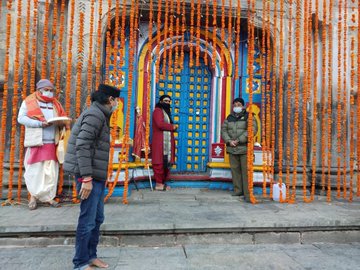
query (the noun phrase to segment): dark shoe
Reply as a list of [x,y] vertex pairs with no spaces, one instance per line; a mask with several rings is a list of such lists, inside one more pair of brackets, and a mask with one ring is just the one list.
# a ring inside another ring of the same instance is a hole
[[240,196],[243,194],[240,192],[235,192],[231,193],[231,196]]

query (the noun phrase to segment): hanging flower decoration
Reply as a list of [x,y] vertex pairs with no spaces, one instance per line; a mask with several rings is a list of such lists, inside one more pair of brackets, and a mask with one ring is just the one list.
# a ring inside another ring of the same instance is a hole
[[36,63],[37,53],[36,55],[37,41],[37,26],[38,6],[38,0],[34,0],[33,5],[33,26],[32,24],[33,31],[32,46],[31,56],[32,58],[31,63],[30,86],[30,91],[32,94],[35,90],[35,81]]
[[[97,36],[96,55],[96,62],[95,69],[96,77],[95,88],[97,89],[100,82],[101,70],[100,72],[101,66],[101,55],[102,35],[102,14],[103,8],[102,10],[103,0],[99,0],[98,9],[99,16],[97,28]],[[126,12],[125,14],[125,16],[124,21],[126,17]],[[126,3],[125,1],[125,5],[126,7]]]
[[45,5],[45,16],[43,32],[43,49],[42,47],[43,54],[41,64],[41,77],[43,78],[47,78],[47,66],[48,58],[47,60],[48,54],[48,36],[49,16],[49,0],[46,0]]
[[[55,38],[53,38],[52,39],[51,44],[51,48],[50,67],[50,79],[53,83],[55,80],[55,66],[56,62],[55,61],[56,43],[57,43]],[[57,34],[57,21],[58,11],[58,0],[54,0],[53,21],[52,19],[52,36],[55,37]]]
[[64,31],[65,11],[65,0],[61,0],[60,17],[59,35],[58,46],[57,70],[55,83],[56,87],[56,94],[59,94],[61,90],[61,86],[60,88],[61,83],[62,63],[62,57],[63,49],[62,47],[63,43]]
[[77,51],[77,71],[76,92],[76,103],[75,112],[76,118],[78,118],[81,112],[81,106],[82,104],[81,100],[82,94],[81,96],[82,90],[82,76],[83,64],[84,58],[83,60],[84,48],[83,40],[84,38],[84,17],[85,15],[83,11],[80,11],[79,18],[79,33]]
[[[95,0],[91,0],[90,23],[90,27],[89,48],[89,52],[88,61],[87,68],[88,66],[87,73],[87,97],[86,102],[87,106],[90,106],[90,96],[93,85],[93,49],[94,29],[94,8]],[[118,21],[117,19],[115,23],[116,28],[115,30],[116,36],[115,40],[116,48],[117,48]],[[116,5],[116,12],[118,12],[118,7],[119,5],[117,0]],[[115,59],[115,65],[117,68],[117,63],[116,54]],[[118,14],[114,17],[119,18]]]
[[190,23],[190,32],[189,49],[189,67],[192,68],[194,64],[193,59],[194,61],[193,52],[194,48],[193,44],[194,38],[194,25],[195,7],[195,0],[191,0]]

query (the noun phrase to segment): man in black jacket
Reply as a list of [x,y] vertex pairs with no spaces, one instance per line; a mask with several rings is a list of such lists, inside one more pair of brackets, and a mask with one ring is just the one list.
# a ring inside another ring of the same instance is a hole
[[68,142],[68,146],[64,164],[64,170],[75,176],[78,191],[81,199],[80,208],[80,212],[76,234],[75,255],[73,259],[74,269],[85,270],[93,269],[92,266],[103,268],[107,268],[108,264],[97,258],[97,246],[99,241],[100,231],[99,229],[104,220],[104,193],[108,167],[110,144],[110,119],[112,112],[116,110],[117,106],[117,99],[120,93],[119,89],[108,85],[100,84],[98,90],[92,93],[91,99],[92,103],[90,107],[82,113],[72,129],[71,135]]

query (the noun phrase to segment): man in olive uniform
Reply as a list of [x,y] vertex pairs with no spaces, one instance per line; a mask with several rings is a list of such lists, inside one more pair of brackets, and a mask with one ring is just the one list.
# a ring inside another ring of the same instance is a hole
[[[230,164],[234,189],[233,196],[239,196],[244,195],[244,200],[250,202],[248,186],[247,161],[247,150],[248,134],[247,130],[248,124],[248,113],[245,109],[244,105],[244,100],[241,98],[236,98],[233,102],[233,111],[224,121],[221,128],[221,135],[226,145],[226,150],[229,155]],[[253,122],[254,130],[255,135],[257,131],[257,125],[255,119]]]

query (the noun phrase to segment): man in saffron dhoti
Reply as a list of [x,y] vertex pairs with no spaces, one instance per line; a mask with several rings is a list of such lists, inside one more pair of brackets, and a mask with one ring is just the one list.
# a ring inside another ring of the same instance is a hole
[[60,206],[54,199],[56,195],[59,168],[59,164],[56,155],[56,146],[59,140],[60,126],[51,124],[46,121],[52,118],[59,116],[67,116],[61,104],[54,96],[54,86],[48,79],[41,79],[36,85],[37,91],[27,97],[22,103],[18,115],[18,122],[25,126],[25,132],[30,136],[25,136],[24,146],[27,146],[24,161],[25,172],[24,175],[26,185],[30,194],[29,209],[33,210],[37,208],[37,200],[48,203],[54,207]]
[[155,190],[164,191],[169,189],[165,184],[165,180],[167,179],[170,169],[171,165],[175,163],[175,144],[174,133],[178,127],[172,123],[171,110],[170,106],[171,102],[171,97],[168,95],[162,95],[159,99],[152,116],[152,144],[151,148],[152,158],[152,165],[154,173],[154,177],[156,181],[156,185]]

